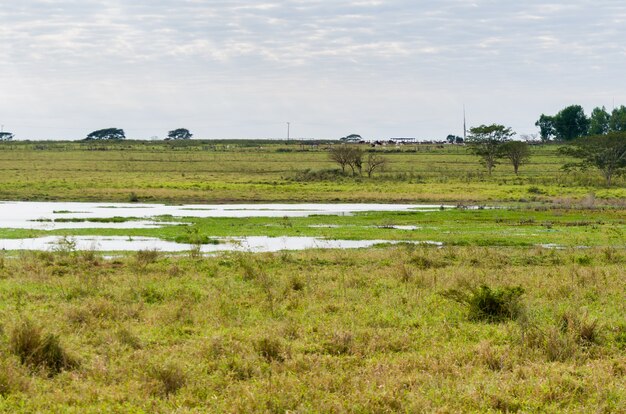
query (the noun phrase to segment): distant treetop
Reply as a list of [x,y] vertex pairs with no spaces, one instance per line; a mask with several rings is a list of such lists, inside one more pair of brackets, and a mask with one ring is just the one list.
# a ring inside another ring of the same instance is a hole
[[189,139],[193,136],[188,129],[183,128],[179,128],[168,132],[168,136],[167,136],[166,140],[182,140]]
[[13,133],[7,132],[0,132],[0,141],[9,141],[13,139],[14,135]]
[[103,129],[94,131],[89,134],[84,140],[121,140],[126,138],[125,134],[123,129],[113,128]]

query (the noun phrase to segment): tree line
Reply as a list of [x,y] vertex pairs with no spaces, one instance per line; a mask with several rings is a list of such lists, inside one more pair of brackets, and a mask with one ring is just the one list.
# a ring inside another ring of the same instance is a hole
[[[125,133],[123,129],[115,128],[107,128],[94,131],[87,135],[86,140],[121,140],[126,139]],[[188,129],[184,128],[180,128],[169,131],[165,140],[181,140],[190,139],[193,135]]]
[[584,136],[606,135],[612,132],[626,132],[626,106],[622,105],[613,109],[610,114],[604,106],[594,108],[588,118],[581,105],[570,105],[554,115],[548,115],[542,114],[535,124],[539,129],[542,141],[571,141]]

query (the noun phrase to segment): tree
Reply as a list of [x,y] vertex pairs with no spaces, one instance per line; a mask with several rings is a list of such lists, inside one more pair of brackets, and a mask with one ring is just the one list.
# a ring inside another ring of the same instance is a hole
[[598,107],[594,108],[590,116],[589,135],[598,135],[605,134],[609,132],[609,124],[610,116],[603,105],[603,108]]
[[362,175],[363,157],[363,152],[360,148],[356,147],[350,147],[351,150],[349,154],[348,160],[348,164],[352,171],[353,177],[358,172],[358,176]]
[[615,132],[622,132],[626,131],[626,107],[622,104],[620,107],[613,109],[609,119],[609,130]]
[[501,153],[502,157],[506,158],[510,161],[514,168],[514,171],[517,176],[518,170],[520,166],[528,162],[531,154],[530,152],[530,148],[527,142],[519,141],[509,141],[502,144],[501,149]]
[[553,117],[556,139],[564,141],[571,141],[575,139],[588,134],[589,126],[589,120],[584,113],[583,108],[579,105],[571,105],[562,110]]
[[123,129],[113,128],[103,129],[94,131],[89,134],[84,140],[121,140],[126,138]]
[[540,130],[541,140],[545,142],[549,141],[554,138],[556,134],[554,126],[554,117],[542,114],[539,119],[535,124]]
[[351,156],[352,151],[351,147],[341,144],[343,145],[335,145],[331,147],[329,154],[329,158],[333,161],[339,164],[341,168],[343,173],[345,173],[345,168],[348,164]]
[[340,138],[340,141],[345,142],[357,142],[362,140],[362,139],[361,135],[357,134],[351,134],[344,137]]
[[184,140],[189,139],[193,136],[188,129],[183,128],[179,128],[168,132],[168,136],[167,136],[166,140]]
[[366,170],[368,177],[371,177],[375,170],[383,170],[387,164],[387,159],[380,155],[373,153],[369,153],[367,159]]
[[562,168],[567,171],[576,169],[584,171],[590,168],[595,168],[599,170],[605,179],[606,185],[611,186],[613,177],[622,174],[626,173],[626,133],[622,132],[612,132],[606,135],[599,135],[577,139],[567,146],[559,149],[561,154],[580,159],[578,163],[567,163]]
[[498,160],[501,156],[502,150],[502,144],[508,141],[515,133],[510,128],[497,124],[483,125],[477,127],[470,128],[470,134],[465,142],[469,145],[472,153],[481,157],[481,162],[488,170],[490,176],[493,169],[498,164]]
[[459,136],[456,136],[451,134],[446,137],[446,141],[451,144],[462,144],[463,142],[463,138]]
[[9,141],[13,139],[14,138],[14,134],[9,132],[0,132],[0,141]]

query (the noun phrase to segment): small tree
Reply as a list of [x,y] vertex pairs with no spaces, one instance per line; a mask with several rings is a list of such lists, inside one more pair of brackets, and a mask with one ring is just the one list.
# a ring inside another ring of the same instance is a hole
[[611,186],[613,177],[622,174],[626,173],[626,133],[610,133],[606,135],[600,135],[589,137],[580,138],[569,145],[559,149],[561,154],[580,159],[580,162],[574,163],[567,163],[562,168],[567,171],[576,169],[584,171],[590,168],[595,168],[599,170],[605,179],[606,185]]
[[369,153],[367,159],[366,170],[368,177],[371,177],[375,170],[383,170],[387,164],[387,159],[380,155],[373,153]]
[[166,140],[184,140],[189,139],[193,136],[188,129],[183,128],[179,128],[168,132],[168,136],[167,136]]
[[524,164],[529,160],[531,154],[530,152],[530,148],[527,142],[517,141],[509,141],[504,143],[501,147],[501,151],[502,157],[507,158],[511,163],[513,165],[515,174],[517,175],[519,167]]
[[13,139],[14,138],[14,134],[9,132],[0,132],[0,141],[9,141]]
[[359,148],[355,147],[351,147],[348,159],[348,164],[352,171],[352,175],[362,175],[363,157],[363,151]]
[[113,128],[103,129],[94,131],[89,134],[84,140],[121,140],[126,138],[125,134],[123,129]]
[[481,158],[481,164],[485,166],[488,170],[490,176],[493,169],[498,164],[498,160],[502,154],[502,144],[508,141],[515,133],[510,128],[497,124],[483,125],[477,127],[470,128],[470,134],[467,139],[466,143],[470,145],[470,151]]
[[345,168],[348,164],[350,159],[352,150],[351,147],[344,145],[335,145],[331,147],[329,154],[329,158],[333,161],[337,163],[341,168],[343,173],[345,173]]

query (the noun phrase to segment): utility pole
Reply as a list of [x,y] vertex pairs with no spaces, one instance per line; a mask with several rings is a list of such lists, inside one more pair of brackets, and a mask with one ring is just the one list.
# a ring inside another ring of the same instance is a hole
[[290,139],[290,122],[287,122],[287,141],[291,140]]

